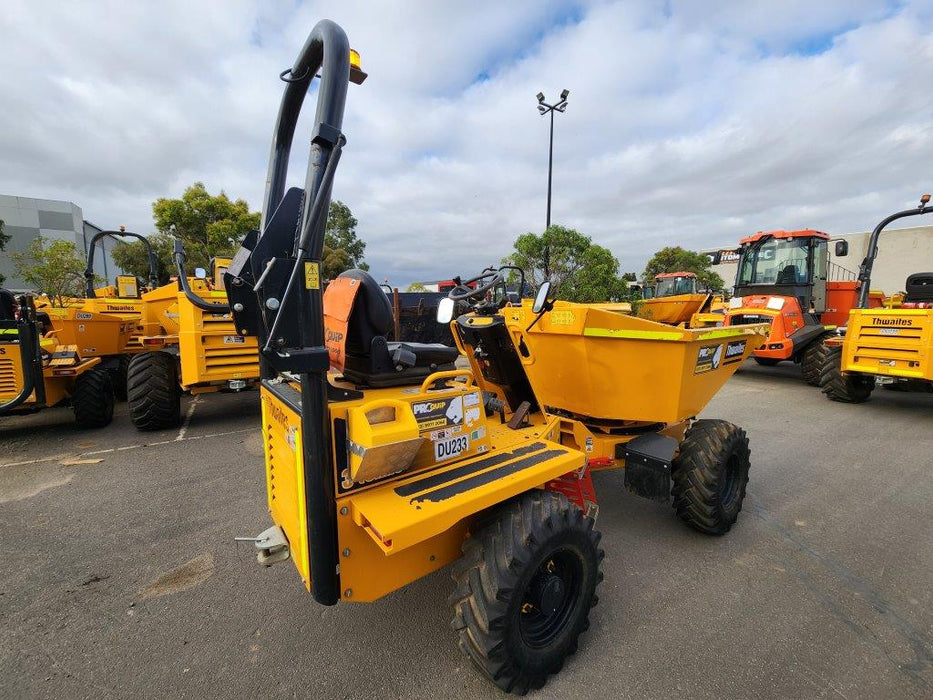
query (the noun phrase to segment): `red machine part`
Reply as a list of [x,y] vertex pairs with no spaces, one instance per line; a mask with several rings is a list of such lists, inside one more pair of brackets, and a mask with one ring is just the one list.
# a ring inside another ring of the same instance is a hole
[[580,470],[572,471],[546,483],[544,489],[561,493],[565,495],[571,503],[577,504],[585,513],[595,515],[598,508],[595,492],[591,476],[589,464]]

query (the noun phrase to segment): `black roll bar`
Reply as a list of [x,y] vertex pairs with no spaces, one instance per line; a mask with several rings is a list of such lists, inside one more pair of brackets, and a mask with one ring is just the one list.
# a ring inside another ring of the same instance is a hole
[[860,285],[857,308],[864,309],[868,308],[868,299],[872,268],[878,251],[878,240],[883,229],[892,222],[898,219],[910,216],[926,214],[933,212],[933,206],[928,206],[930,195],[925,193],[921,198],[919,206],[912,209],[897,212],[885,218],[876,226],[871,235],[868,250],[865,258],[860,266],[858,278]]
[[[321,284],[294,284],[308,264],[319,268],[323,252],[324,232],[334,173],[345,140],[341,132],[346,96],[350,77],[349,42],[343,29],[332,21],[324,20],[315,25],[290,70],[281,102],[272,140],[260,228],[261,233],[284,196],[290,149],[304,98],[316,74],[321,73],[304,194],[304,203],[293,250],[294,265],[280,299],[283,306],[287,303],[297,304],[300,321],[300,348],[273,348],[269,342],[262,351],[267,355],[286,353],[307,355],[308,360],[297,373],[300,378],[302,446],[307,522],[307,535],[312,594],[319,603],[333,606],[341,597],[338,567],[337,519],[330,422],[327,407],[327,371],[329,363],[325,349]],[[275,321],[283,316],[280,306]],[[269,340],[276,337],[270,330]]]
[[185,269],[186,255],[182,241],[178,239],[174,239],[173,250],[173,256],[175,260],[179,288],[184,292],[188,300],[196,307],[209,312],[218,313],[226,313],[230,311],[229,304],[207,302],[193,292],[190,287]]
[[93,285],[94,273],[94,261],[95,249],[98,241],[107,236],[131,237],[142,241],[146,249],[149,262],[149,288],[153,289],[158,286],[158,274],[156,257],[150,242],[145,236],[136,233],[124,231],[108,231],[99,231],[91,240],[88,249],[87,265],[84,273],[85,281],[85,293],[87,298],[96,298]]

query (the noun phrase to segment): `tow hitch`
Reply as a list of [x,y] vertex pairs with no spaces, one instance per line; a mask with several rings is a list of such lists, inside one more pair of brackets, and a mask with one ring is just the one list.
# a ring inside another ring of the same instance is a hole
[[257,550],[257,561],[264,566],[270,566],[276,563],[288,560],[290,556],[288,542],[284,532],[279,526],[272,526],[255,537],[235,537],[235,542],[252,542]]

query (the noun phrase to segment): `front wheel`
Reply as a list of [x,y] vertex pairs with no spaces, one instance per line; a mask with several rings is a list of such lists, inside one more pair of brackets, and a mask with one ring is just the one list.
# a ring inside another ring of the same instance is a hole
[[95,368],[87,371],[77,377],[71,401],[77,425],[86,428],[98,428],[108,426],[112,421],[114,406],[114,394],[110,376],[106,370]]
[[744,430],[724,420],[698,420],[688,430],[673,463],[672,486],[673,504],[677,514],[687,525],[705,534],[724,535],[737,520],[745,496],[750,466],[750,453],[748,439]]
[[841,365],[842,361],[842,346],[827,348],[820,373],[820,386],[823,392],[830,400],[845,403],[861,403],[868,400],[876,384],[873,376],[854,373],[843,373]]
[[811,386],[820,386],[822,369],[826,362],[826,357],[832,349],[825,344],[825,340],[833,334],[824,334],[816,339],[808,346],[804,350],[801,357],[801,369],[803,378],[806,383]]
[[504,691],[520,694],[543,686],[549,676],[560,670],[566,657],[577,650],[578,636],[589,627],[588,612],[596,602],[595,588],[602,579],[600,567],[604,554],[599,545],[601,536],[594,526],[594,520],[560,494],[534,490],[505,505],[488,525],[463,542],[463,555],[452,571],[456,589],[450,600],[455,608],[452,626],[459,634],[459,647],[483,674]]
[[137,430],[148,431],[175,427],[181,422],[180,403],[180,391],[177,374],[177,363],[175,357],[165,352],[146,352],[135,355],[129,364],[127,381],[128,406],[131,419]]

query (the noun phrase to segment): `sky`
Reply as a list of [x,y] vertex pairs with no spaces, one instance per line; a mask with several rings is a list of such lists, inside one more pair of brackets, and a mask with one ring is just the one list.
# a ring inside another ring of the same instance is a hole
[[[71,200],[98,226],[152,232],[151,204],[157,197],[177,197],[194,181],[260,208],[272,131],[284,84],[279,81],[318,19],[329,18],[343,26],[370,76],[362,86],[350,85],[344,125],[347,141],[333,194],[352,208],[373,274],[396,285],[475,273],[507,256],[517,235],[545,227],[549,122],[536,109],[539,90],[553,102],[563,88],[570,91],[568,109],[555,118],[552,222],[574,228],[614,252],[622,271],[641,271],[653,252],[670,244],[689,248],[734,247],[740,237],[759,230],[812,227],[832,233],[867,230],[889,213],[911,205],[933,185],[933,0],[892,2],[853,0],[682,0],[457,2],[354,0],[300,2],[275,0],[67,2],[4,0],[0,21],[0,194]],[[307,100],[292,156],[289,183],[302,187],[314,100]]]

